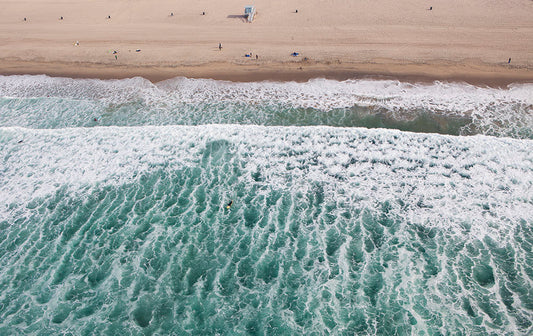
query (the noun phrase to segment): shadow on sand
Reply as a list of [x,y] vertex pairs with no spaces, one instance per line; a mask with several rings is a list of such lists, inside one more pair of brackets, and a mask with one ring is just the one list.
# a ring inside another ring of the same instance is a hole
[[242,20],[240,21],[246,22],[247,20],[247,16],[245,15],[228,15],[227,18],[238,19]]

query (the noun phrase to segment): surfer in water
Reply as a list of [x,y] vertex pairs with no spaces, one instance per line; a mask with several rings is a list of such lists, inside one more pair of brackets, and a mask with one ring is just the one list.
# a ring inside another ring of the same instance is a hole
[[229,200],[231,201],[226,205],[226,209],[230,209],[233,203],[233,200]]

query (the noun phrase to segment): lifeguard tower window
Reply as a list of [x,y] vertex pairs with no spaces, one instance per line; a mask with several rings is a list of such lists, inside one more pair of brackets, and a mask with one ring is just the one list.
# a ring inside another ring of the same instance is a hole
[[245,6],[244,14],[248,21],[248,22],[252,22],[256,13],[256,10],[254,6]]

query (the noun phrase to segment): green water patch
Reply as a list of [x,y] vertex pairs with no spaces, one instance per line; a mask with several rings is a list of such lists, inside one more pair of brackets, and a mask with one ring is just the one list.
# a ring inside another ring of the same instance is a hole
[[[351,107],[326,110],[311,108],[294,107],[289,105],[268,103],[260,104],[247,104],[235,102],[189,104],[185,103],[175,103],[171,105],[164,103],[149,102],[139,98],[134,98],[130,101],[118,103],[108,103],[100,101],[47,97],[39,98],[0,98],[0,108],[3,112],[0,118],[0,126],[20,126],[34,128],[54,128],[77,127],[116,126],[173,125],[234,124],[276,126],[320,126],[380,128],[397,129],[404,131],[458,135],[463,134],[475,134],[489,132],[491,127],[473,125],[469,118],[456,116],[448,112],[438,112],[426,110],[400,110],[396,111],[370,106],[355,105]],[[530,137],[531,132],[526,125],[496,125],[495,129],[515,128],[514,133],[518,136]]]
[[[404,131],[458,135],[462,134],[466,126],[473,121],[467,117],[458,116],[448,113],[441,113],[425,110],[403,110],[393,111],[378,107],[355,105],[349,108],[338,108],[324,111],[319,109],[294,107],[282,105],[265,105],[260,107],[245,105],[236,105],[231,108],[236,113],[223,120],[218,121],[222,123],[256,124],[272,126],[316,126],[321,125],[339,127],[355,127],[396,129]],[[477,134],[474,129],[468,134]],[[207,107],[206,110],[216,110]]]
[[[382,195],[380,199],[364,197],[347,197],[341,180],[338,186],[304,178],[303,185],[294,185],[290,178],[279,184],[269,183],[268,176],[253,177],[260,168],[246,170],[247,161],[230,141],[205,142],[196,160],[187,165],[153,166],[124,184],[104,183],[73,191],[66,185],[47,197],[37,198],[12,210],[16,215],[0,222],[0,266],[0,333],[53,335],[68,332],[76,334],[106,334],[129,333],[154,335],[161,334],[305,334],[438,334],[445,330],[455,334],[501,334],[513,329],[525,334],[531,327],[531,299],[528,276],[532,239],[531,223],[525,220],[515,226],[507,241],[499,241],[487,235],[473,236],[454,227],[443,226],[436,220],[417,220],[416,216],[432,209],[419,206],[420,200]],[[477,224],[466,220],[462,227],[470,229]]]
[[461,129],[472,121],[469,118],[442,114],[424,110],[402,111],[390,111],[385,109],[360,106],[357,105],[347,109],[339,109],[325,112],[323,117],[327,121],[327,125],[333,126],[348,127],[383,128],[414,132],[433,133],[456,135],[461,134]]
[[[449,326],[464,334],[466,324],[487,331],[482,322],[490,323],[492,330],[505,327],[508,321],[495,296],[484,290],[494,285],[503,265],[494,268],[478,258],[492,255],[481,241],[466,244],[457,237],[448,241],[441,230],[420,225],[407,225],[395,212],[396,205],[387,201],[373,208],[359,208],[355,205],[332,202],[327,194],[322,195],[323,201],[316,204],[316,190],[311,189],[306,196],[273,189],[263,199],[249,193],[253,188],[243,190],[242,197],[262,200],[263,205],[255,208],[258,216],[269,218],[264,226],[249,224],[247,207],[237,205],[233,208],[238,218],[228,231],[229,215],[220,196],[218,202],[206,201],[214,197],[211,189],[202,189],[203,202],[191,202],[185,211],[174,213],[173,209],[180,206],[177,196],[187,187],[196,190],[206,183],[201,174],[197,178],[186,168],[173,173],[155,171],[139,179],[137,184],[101,188],[84,196],[77,202],[65,191],[59,192],[63,201],[52,197],[42,205],[51,210],[44,218],[19,223],[39,231],[50,225],[59,227],[52,241],[43,235],[32,237],[32,246],[53,245],[54,254],[41,269],[22,269],[13,262],[7,263],[2,275],[2,305],[3,331],[32,330],[40,325],[43,334],[53,334],[67,327],[104,333],[132,330],[146,334],[175,333],[239,333],[298,334],[308,330],[336,333],[409,334],[421,327],[430,333]],[[293,216],[294,206],[301,210],[331,202],[316,218],[326,226],[304,224],[300,216]],[[521,328],[528,328],[526,314],[517,312],[511,288],[504,286],[499,290],[506,310],[514,309],[514,319],[521,321]],[[458,250],[464,247],[468,250],[464,257],[442,261],[441,251]],[[140,215],[125,197],[129,195],[134,202],[147,201],[155,203]],[[125,213],[125,223],[110,226],[110,213]],[[38,321],[20,330],[13,327],[17,319],[34,319]],[[211,177],[228,161],[209,160]],[[462,310],[461,325],[454,324],[449,307]],[[150,220],[158,216],[165,219],[162,209],[175,218],[173,222]],[[501,257],[509,254],[491,241],[494,254]],[[268,216],[278,206],[287,207],[283,216]],[[84,213],[87,219],[71,230],[78,213]],[[23,286],[15,274],[25,274],[33,280]],[[11,252],[9,259],[18,260],[15,252],[3,249],[2,261]],[[297,236],[284,232],[285,228],[297,228]],[[191,176],[195,182],[179,181],[182,175]],[[459,269],[464,288],[453,276]],[[51,325],[46,325],[45,312],[49,312]],[[233,197],[236,204],[245,203],[240,197]],[[30,251],[36,259],[39,252],[32,247]],[[165,197],[160,197],[160,188],[166,189]],[[137,200],[138,190],[143,190],[143,197]],[[281,220],[288,222],[283,227],[275,221]],[[233,186],[225,185],[227,193]]]

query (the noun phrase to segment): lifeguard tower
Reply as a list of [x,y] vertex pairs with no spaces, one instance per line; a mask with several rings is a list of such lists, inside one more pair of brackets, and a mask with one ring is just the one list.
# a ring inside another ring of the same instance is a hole
[[251,6],[245,6],[244,14],[248,21],[248,22],[252,22],[256,13],[256,11],[255,7],[250,5]]

